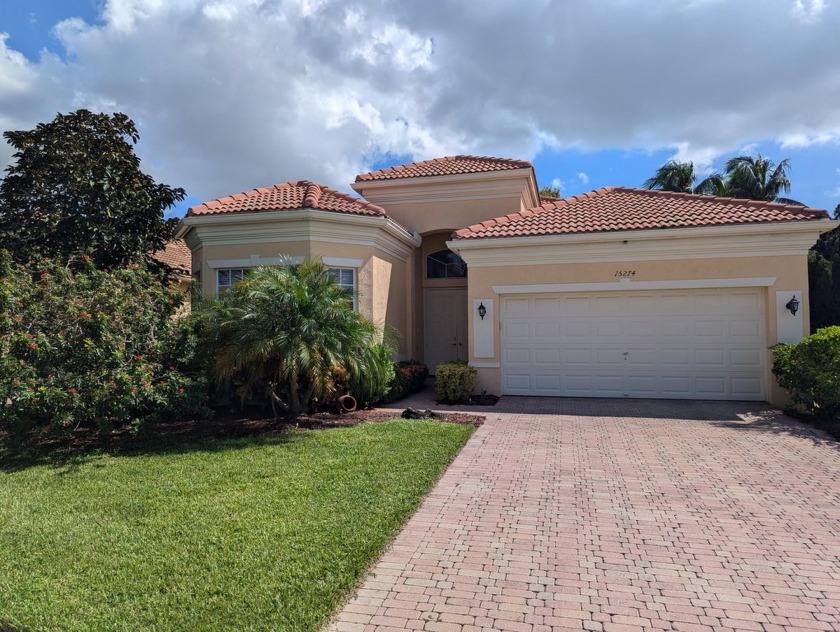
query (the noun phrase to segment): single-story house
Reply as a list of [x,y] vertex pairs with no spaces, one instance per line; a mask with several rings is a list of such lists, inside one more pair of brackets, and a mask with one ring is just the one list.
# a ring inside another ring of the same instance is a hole
[[478,369],[481,388],[495,394],[600,397],[686,398],[784,401],[770,370],[770,348],[778,342],[797,342],[808,331],[807,252],[822,233],[835,227],[825,211],[773,203],[618,187],[560,199],[542,200],[533,167],[526,161],[474,156],[452,156],[360,174],[351,186],[361,199],[303,179],[255,189],[192,207],[177,231],[192,252],[191,273],[205,295],[225,291],[253,266],[309,256],[322,257],[340,283],[357,291],[357,310],[375,321],[391,325],[403,334],[399,355],[424,360],[431,370],[446,359],[465,359]]

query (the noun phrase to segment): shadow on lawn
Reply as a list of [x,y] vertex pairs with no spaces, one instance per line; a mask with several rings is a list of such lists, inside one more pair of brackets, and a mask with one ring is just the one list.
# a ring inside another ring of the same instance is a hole
[[[270,420],[215,419],[210,421],[169,422],[155,427],[145,434],[134,436],[127,429],[104,435],[93,429],[81,429],[69,434],[18,437],[13,435],[0,435],[0,472],[20,471],[31,467],[45,465],[61,470],[60,474],[71,474],[81,466],[104,455],[128,457],[152,455],[181,454],[193,452],[214,452],[248,447],[257,442],[273,445],[287,444],[295,440],[294,426],[283,422]],[[0,632],[6,632],[2,625],[0,620]]]
[[0,619],[0,632],[30,632],[31,629],[16,625],[3,619]]

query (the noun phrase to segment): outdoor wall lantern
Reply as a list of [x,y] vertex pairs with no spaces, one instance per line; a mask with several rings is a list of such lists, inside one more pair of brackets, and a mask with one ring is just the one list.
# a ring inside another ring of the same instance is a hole
[[483,320],[487,312],[487,311],[486,307],[482,304],[484,303],[482,301],[478,307],[478,312],[481,319],[482,320]]
[[791,312],[791,314],[795,316],[798,310],[800,303],[797,299],[795,294],[792,299],[786,303],[785,307]]

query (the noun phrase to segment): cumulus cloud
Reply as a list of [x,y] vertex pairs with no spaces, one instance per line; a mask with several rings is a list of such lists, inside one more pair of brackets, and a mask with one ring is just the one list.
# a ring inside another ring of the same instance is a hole
[[589,176],[584,172],[577,172],[577,177],[580,181],[584,185],[589,183]]
[[[107,0],[95,24],[70,19],[54,29],[67,54],[60,58],[46,54],[32,63],[0,41],[0,122],[4,129],[28,127],[79,106],[123,111],[140,123],[142,164],[159,180],[186,188],[191,195],[207,198],[289,179],[308,177],[347,190],[347,182],[385,155],[421,159],[453,153],[482,153],[532,159],[544,148],[595,150],[613,147],[673,151],[675,159],[692,159],[701,170],[721,154],[758,140],[777,140],[791,147],[840,139],[840,37],[840,10],[823,0],[676,0],[642,5],[626,0],[605,0],[601,3],[541,1],[524,5],[514,0],[407,2],[396,0]],[[8,161],[8,152],[0,147],[0,162]]]

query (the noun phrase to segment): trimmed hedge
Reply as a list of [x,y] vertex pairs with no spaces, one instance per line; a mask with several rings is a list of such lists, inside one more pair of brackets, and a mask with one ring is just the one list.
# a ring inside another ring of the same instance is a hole
[[794,402],[800,405],[809,413],[818,418],[837,420],[840,415],[840,325],[821,329],[796,344],[778,345],[773,349],[773,372],[776,376],[780,385],[789,392]]
[[447,361],[436,366],[436,398],[438,402],[450,404],[468,402],[475,391],[477,379],[477,370],[463,361]]

